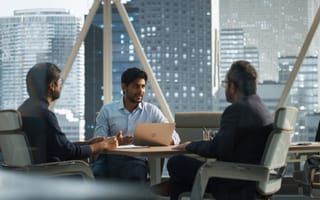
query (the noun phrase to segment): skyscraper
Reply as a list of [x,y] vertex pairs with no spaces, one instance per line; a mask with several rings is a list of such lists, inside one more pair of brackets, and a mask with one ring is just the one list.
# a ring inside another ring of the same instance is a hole
[[226,29],[221,29],[220,32],[220,63],[219,74],[220,80],[224,80],[225,76],[231,65],[234,61],[238,60],[242,60],[244,59],[249,61],[256,69],[259,73],[259,55],[258,50],[257,48],[252,46],[250,47],[246,46],[245,43],[244,32],[242,28],[228,28]]
[[[213,27],[211,27],[213,13],[220,8],[215,7],[212,12],[211,0],[196,1],[192,0],[179,0],[175,1],[165,0],[151,0],[149,1],[141,1],[140,10],[141,43],[144,48],[149,61],[156,78],[173,113],[177,111],[205,111],[213,109],[212,96],[213,75],[212,34]],[[151,102],[156,103],[153,92],[148,92],[147,95]]]
[[[296,140],[308,140],[310,133],[305,131],[312,130],[311,126],[315,129],[319,123],[311,124],[309,123],[306,129],[306,116],[313,114],[318,111],[314,108],[318,108],[318,76],[317,72],[318,66],[317,67],[318,57],[312,56],[306,56],[301,66],[298,74],[290,91],[290,95],[288,99],[288,104],[292,105],[299,108],[299,114],[298,121],[299,125],[298,129],[299,135],[294,136]],[[279,67],[280,65],[279,76],[282,79],[278,79],[280,83],[286,83],[292,70],[297,58],[296,56],[288,56],[284,57],[279,57]]]
[[[0,104],[0,109],[10,108],[15,109],[28,97],[26,89],[25,78],[28,71],[33,65],[39,62],[51,62],[56,64],[63,70],[65,64],[75,40],[80,30],[81,24],[81,19],[70,15],[69,11],[64,9],[30,9],[26,10],[20,10],[14,11],[14,16],[0,18],[0,91],[1,95]],[[63,131],[67,133],[77,133],[79,134],[68,137],[72,140],[78,140],[83,138],[84,132],[83,127],[84,105],[84,78],[83,47],[77,56],[69,76],[65,82],[60,99],[57,102],[55,106],[58,116],[58,120],[61,122]],[[68,120],[73,123],[67,123]]]
[[308,3],[311,1],[289,0],[274,0],[254,1],[232,0],[224,0],[220,2],[220,23],[221,29],[227,29],[242,28],[244,33],[244,40],[245,46],[252,46],[257,48],[259,52],[259,72],[261,81],[268,80],[278,81],[278,56],[296,55],[301,47],[308,29],[307,16],[308,18]]
[[237,28],[230,29],[232,28],[228,29],[221,29],[220,32],[220,65],[219,74],[220,80],[224,80],[225,76],[231,65],[235,60],[244,59],[244,36],[243,29]]

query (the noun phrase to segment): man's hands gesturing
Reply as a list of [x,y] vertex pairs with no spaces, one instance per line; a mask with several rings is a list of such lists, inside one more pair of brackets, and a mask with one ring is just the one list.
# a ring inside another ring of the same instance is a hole
[[124,136],[122,135],[122,131],[120,130],[116,136],[118,141],[119,145],[127,145],[132,143],[133,141],[133,136]]

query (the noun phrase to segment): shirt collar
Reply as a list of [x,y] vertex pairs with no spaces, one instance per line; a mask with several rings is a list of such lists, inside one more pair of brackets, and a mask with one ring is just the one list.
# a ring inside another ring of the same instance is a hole
[[[126,109],[123,102],[123,97],[122,99],[119,103],[119,109],[122,110],[126,110]],[[142,110],[144,105],[144,103],[142,100],[138,105],[136,109],[134,110],[138,109]]]

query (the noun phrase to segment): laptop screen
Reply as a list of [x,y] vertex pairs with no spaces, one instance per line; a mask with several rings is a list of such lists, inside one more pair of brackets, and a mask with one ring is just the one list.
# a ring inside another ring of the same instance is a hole
[[134,136],[133,144],[144,146],[142,145],[151,146],[165,146],[170,145],[170,143],[172,139],[172,135],[175,127],[175,123],[138,123],[136,126]]

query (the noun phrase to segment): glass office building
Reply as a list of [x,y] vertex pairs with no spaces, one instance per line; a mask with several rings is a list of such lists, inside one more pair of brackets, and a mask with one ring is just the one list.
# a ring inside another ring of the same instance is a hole
[[243,30],[245,46],[252,46],[257,48],[259,52],[259,69],[261,81],[268,80],[278,81],[278,56],[297,55],[302,44],[308,28],[308,11],[310,8],[309,4],[313,1],[285,0],[275,0],[253,1],[231,0],[224,0],[220,2],[220,23],[221,29],[229,29],[240,28]]
[[[213,110],[212,96],[213,76],[212,33],[213,27],[211,27],[212,19],[212,9],[210,0],[196,1],[192,0],[176,1],[165,0],[161,1],[157,0],[141,1],[140,8],[141,8],[140,17],[140,34],[141,42],[156,78],[164,94],[172,113],[179,111],[204,111]],[[150,90],[146,95],[151,102],[156,104],[155,94]]]
[[[63,70],[65,64],[72,48],[81,28],[81,19],[71,15],[67,9],[29,9],[27,10],[18,10],[14,11],[14,16],[4,17],[0,18],[0,91],[1,95],[0,100],[0,109],[16,109],[28,96],[25,81],[26,74],[31,67],[37,63],[42,62],[51,62],[56,64]],[[63,130],[71,140],[78,140],[84,138],[84,124],[83,120],[84,116],[84,66],[83,47],[76,58],[71,71],[64,85],[60,99],[56,102],[55,109],[61,126]]]
[[[309,140],[310,136],[316,134],[311,130],[317,129],[318,123],[311,124],[308,118],[312,118],[312,115],[319,115],[317,110],[318,106],[318,89],[319,91],[318,82],[318,57],[314,56],[306,56],[301,66],[298,74],[290,91],[290,95],[288,99],[288,104],[295,106],[299,109],[298,122],[299,126],[295,129],[300,133],[294,137],[294,140]],[[280,76],[279,82],[285,84],[287,81],[297,59],[297,56],[287,56],[279,58],[279,78]],[[308,121],[308,126],[306,126],[306,121]]]

